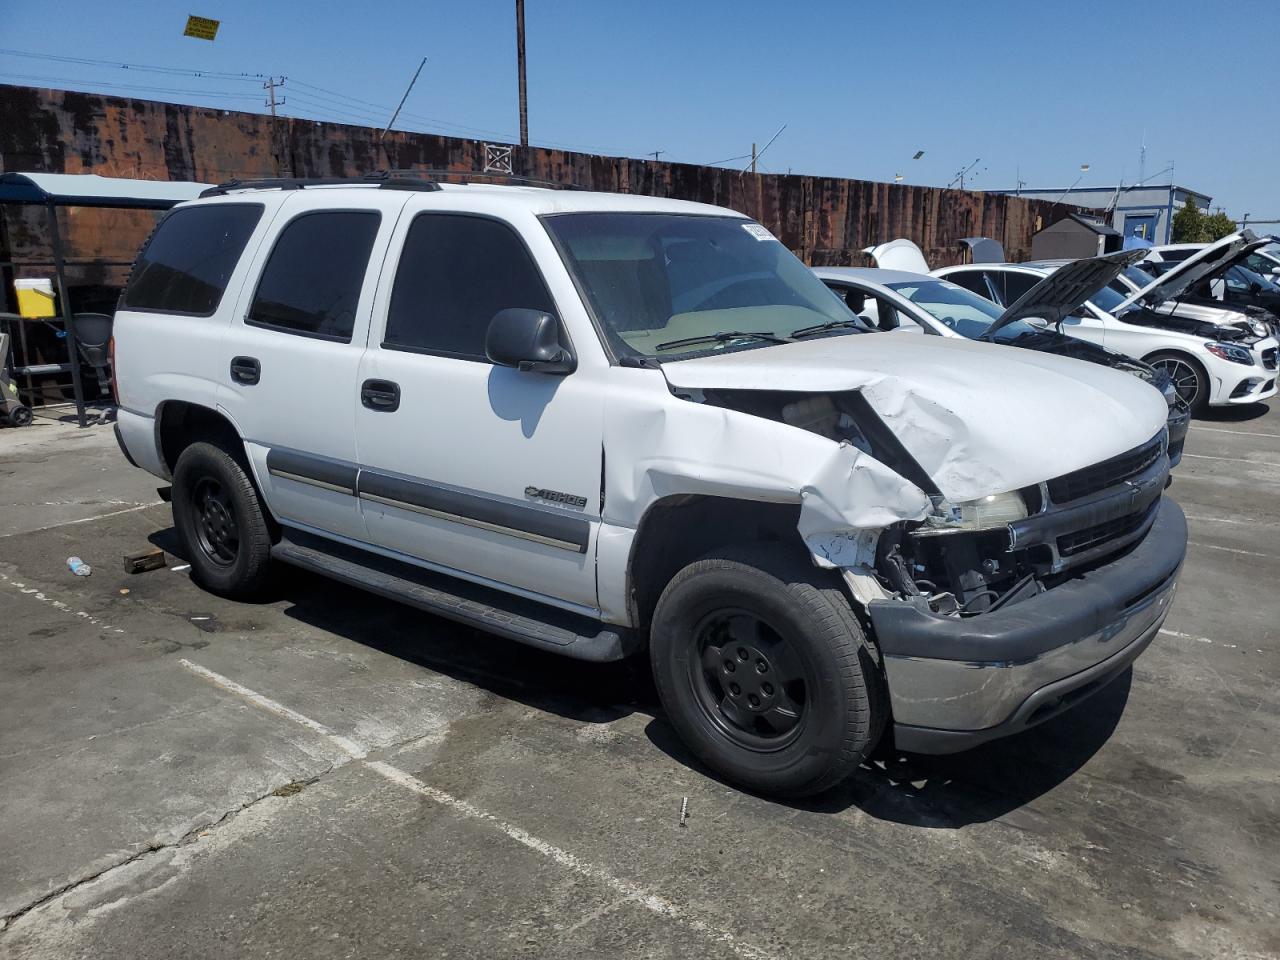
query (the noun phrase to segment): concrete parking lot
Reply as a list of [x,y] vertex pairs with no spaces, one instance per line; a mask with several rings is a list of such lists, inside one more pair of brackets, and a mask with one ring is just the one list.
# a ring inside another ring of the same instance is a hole
[[[1034,957],[1255,958],[1280,956],[1280,640],[1275,587],[1280,570],[1280,412],[1260,407],[1196,421],[1171,493],[1189,514],[1192,543],[1174,610],[1157,641],[1128,674],[1074,711],[1019,737],[950,758],[904,758],[865,766],[848,785],[813,802],[786,804],[746,795],[714,780],[683,751],[663,717],[641,666],[580,664],[555,658],[299,573],[285,572],[263,603],[235,604],[201,592],[179,566],[126,576],[120,556],[156,544],[174,551],[170,515],[151,478],[126,466],[107,427],[79,430],[44,420],[26,431],[0,430],[0,956],[48,958],[295,957]],[[65,563],[73,553],[95,566],[91,578],[73,578]]]

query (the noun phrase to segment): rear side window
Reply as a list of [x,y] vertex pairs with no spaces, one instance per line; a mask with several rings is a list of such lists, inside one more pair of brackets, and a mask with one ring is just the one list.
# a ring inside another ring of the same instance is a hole
[[262,204],[213,204],[174,210],[163,219],[138,257],[122,300],[123,309],[158,311],[198,316],[210,316],[216,311],[231,275],[263,211]]
[[299,215],[282,230],[264,268],[246,322],[303,335],[346,342],[351,338],[360,294],[381,216],[377,211],[330,211]]
[[979,270],[971,270],[967,271],[959,271],[947,274],[945,279],[950,282],[966,289],[986,299],[990,299],[990,292],[984,280],[983,272]]
[[1001,296],[1003,305],[1008,306],[1014,303],[1040,282],[1042,278],[1038,276],[1017,273],[997,271],[989,274],[990,279]]
[[421,352],[472,360],[486,360],[484,344],[489,323],[497,312],[507,308],[526,308],[553,313],[553,301],[526,247],[512,228],[496,220],[464,215],[421,214],[410,225],[396,273],[383,347]]

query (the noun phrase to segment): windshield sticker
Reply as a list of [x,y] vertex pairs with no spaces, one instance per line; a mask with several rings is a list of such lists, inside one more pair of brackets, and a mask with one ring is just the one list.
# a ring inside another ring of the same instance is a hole
[[742,225],[743,229],[759,241],[776,241],[776,238],[765,228],[757,223],[749,222]]

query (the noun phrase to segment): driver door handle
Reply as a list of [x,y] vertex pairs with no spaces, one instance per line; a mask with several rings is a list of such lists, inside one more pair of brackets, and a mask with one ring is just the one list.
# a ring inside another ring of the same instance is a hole
[[361,404],[367,408],[379,412],[393,412],[397,410],[400,402],[401,393],[399,384],[390,381],[378,379],[368,379],[361,385]]

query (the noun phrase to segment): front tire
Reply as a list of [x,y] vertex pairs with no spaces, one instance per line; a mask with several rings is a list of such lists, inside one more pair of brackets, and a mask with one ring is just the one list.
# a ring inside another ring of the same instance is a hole
[[233,598],[252,596],[266,583],[270,554],[271,536],[257,492],[244,467],[224,449],[211,443],[199,442],[188,446],[179,457],[173,473],[172,507],[178,538],[191,563],[193,580],[212,592]]
[[1210,387],[1209,377],[1203,365],[1189,356],[1173,351],[1156,352],[1145,358],[1145,362],[1169,375],[1179,396],[1188,407],[1192,416],[1199,416],[1208,406]]
[[786,555],[778,545],[716,553],[684,568],[669,582],[655,609],[651,631],[651,662],[659,696],[673,726],[698,759],[737,785],[765,794],[800,797],[824,791],[848,777],[874,747],[886,724],[887,700],[878,653],[865,637],[835,577],[812,566],[804,557]]

